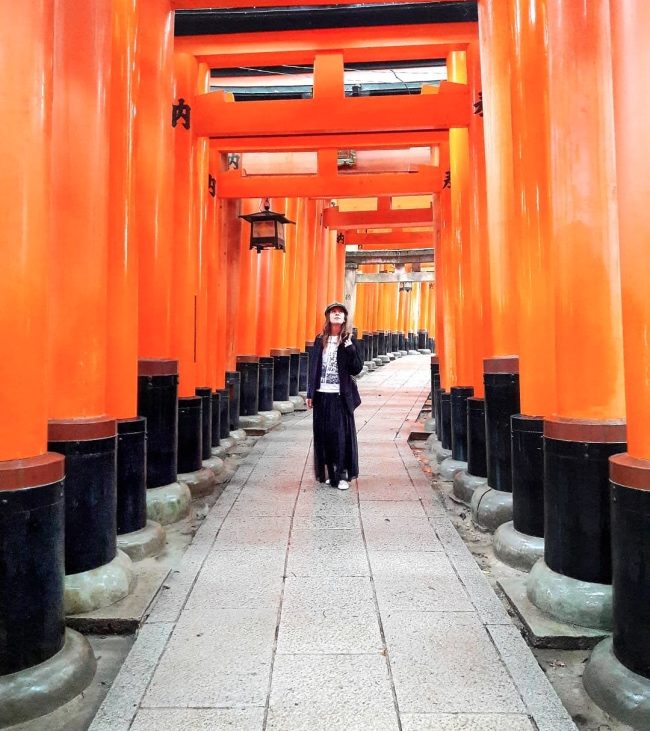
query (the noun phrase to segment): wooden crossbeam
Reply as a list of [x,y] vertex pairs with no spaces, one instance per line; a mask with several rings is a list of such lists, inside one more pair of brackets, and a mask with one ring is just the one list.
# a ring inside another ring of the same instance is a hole
[[396,231],[384,234],[369,234],[364,232],[346,231],[344,235],[345,245],[357,245],[361,250],[386,249],[384,250],[396,249],[429,248],[432,246],[434,235],[432,230],[421,232],[404,232]]
[[407,173],[379,173],[357,174],[322,173],[309,175],[242,175],[240,171],[230,171],[217,174],[217,198],[293,197],[322,198],[366,197],[382,195],[422,195],[440,192],[444,183],[444,174],[438,166],[421,166],[417,172]]
[[398,272],[390,273],[386,272],[374,273],[368,273],[356,272],[356,283],[385,283],[408,282],[435,282],[435,274],[431,271],[424,271],[422,272]]
[[[224,6],[223,2],[211,5],[208,0],[172,0],[171,6],[175,10],[199,10],[213,7],[218,8]],[[227,0],[226,7],[231,8],[275,7],[280,4],[279,0]],[[282,0],[281,5],[288,7],[297,7],[323,5],[345,5],[350,3],[350,0]],[[444,2],[449,0],[391,0],[393,4],[408,3],[419,3]],[[364,5],[383,4],[386,0],[364,0]],[[468,2],[471,0],[455,0],[458,2]]]
[[178,36],[173,40],[176,52],[192,54],[212,68],[260,67],[282,65],[311,65],[317,52],[342,52],[346,63],[373,62],[412,61],[447,57],[452,50],[463,50],[478,36],[478,24],[474,22],[368,27],[351,27],[286,31],[267,33],[245,33],[221,35]]
[[431,226],[433,222],[433,208],[430,206],[425,208],[409,209],[382,209],[374,211],[359,211],[341,212],[337,207],[327,207],[323,213],[323,226],[340,230],[374,229],[389,228],[408,228],[420,226]]
[[432,131],[421,130],[408,132],[389,132],[307,135],[297,136],[293,135],[252,137],[213,137],[210,141],[211,147],[220,152],[294,152],[315,151],[321,149],[351,149],[355,150],[378,149],[403,149],[411,147],[428,147],[448,142],[448,130]]
[[472,107],[467,85],[442,83],[438,94],[401,96],[398,103],[393,97],[352,97],[335,99],[324,96],[311,99],[234,102],[228,100],[225,94],[217,92],[195,96],[192,103],[192,127],[194,134],[201,136],[237,139],[254,137],[315,135],[402,132],[432,132],[445,129],[468,126]]
[[393,264],[397,265],[411,263],[432,263],[435,259],[433,247],[428,249],[395,250],[381,251],[383,250],[368,251],[346,251],[346,265],[351,264]]

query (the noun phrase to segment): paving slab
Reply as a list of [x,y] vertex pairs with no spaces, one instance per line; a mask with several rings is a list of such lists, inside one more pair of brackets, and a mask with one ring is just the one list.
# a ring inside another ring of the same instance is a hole
[[106,698],[97,721],[113,731],[130,731],[225,729],[272,731],[500,731],[563,730],[571,723],[506,611],[456,532],[407,442],[430,390],[430,358],[410,354],[366,376],[360,384],[363,403],[355,414],[359,435],[361,477],[343,492],[314,481],[311,412],[288,415],[233,463],[238,470],[208,514],[179,565],[167,579],[119,677]]

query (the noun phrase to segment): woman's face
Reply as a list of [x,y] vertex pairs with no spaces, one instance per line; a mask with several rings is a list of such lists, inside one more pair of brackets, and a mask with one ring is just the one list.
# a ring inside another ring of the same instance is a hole
[[342,325],[345,321],[345,313],[343,309],[339,307],[333,307],[329,312],[329,323],[334,324]]

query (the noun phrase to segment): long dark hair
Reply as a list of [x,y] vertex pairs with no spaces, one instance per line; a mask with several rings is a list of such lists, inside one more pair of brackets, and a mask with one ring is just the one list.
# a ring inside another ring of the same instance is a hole
[[[325,320],[323,327],[319,335],[322,345],[326,345],[328,338],[332,335],[331,330],[331,324],[329,321],[329,313]],[[347,314],[344,322],[341,326],[341,329],[339,333],[339,342],[343,342],[349,334],[347,327]]]

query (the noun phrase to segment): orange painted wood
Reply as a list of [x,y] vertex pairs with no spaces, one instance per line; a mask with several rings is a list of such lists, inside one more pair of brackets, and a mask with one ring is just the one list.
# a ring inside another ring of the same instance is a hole
[[354,175],[322,172],[311,175],[242,175],[240,171],[232,170],[217,175],[217,195],[223,198],[270,197],[290,197],[300,195],[312,198],[366,197],[376,195],[421,195],[439,191],[442,187],[443,175],[439,167],[433,166],[419,166],[418,171],[411,173],[378,173]]
[[214,68],[234,68],[240,66],[311,65],[317,52],[343,52],[345,62],[412,60],[443,58],[452,50],[461,49],[477,37],[478,29],[477,22],[355,28],[315,29],[266,33],[189,36],[175,38],[176,51],[191,53]]
[[321,274],[318,257],[318,244],[320,237],[321,226],[320,221],[322,215],[323,205],[321,201],[311,201],[314,210],[313,217],[308,233],[308,249],[307,276],[308,285],[307,293],[305,332],[305,341],[312,341],[317,332],[316,317],[318,310],[318,289],[319,283],[318,279]]
[[109,121],[110,147],[110,159],[108,189],[108,286],[107,353],[106,412],[118,418],[131,418],[137,414],[138,308],[138,260],[134,226],[134,141],[135,119],[134,91],[136,82],[135,69],[137,18],[136,0],[118,0],[114,5],[112,16],[112,44]]
[[297,261],[296,265],[297,309],[296,327],[294,341],[297,348],[304,352],[305,343],[311,335],[307,335],[307,315],[308,289],[312,286],[309,277],[309,254],[311,233],[316,212],[315,207],[315,202],[300,198],[297,231]]
[[240,153],[263,152],[312,152],[322,149],[389,150],[398,150],[416,147],[427,147],[447,141],[447,130],[433,131],[424,131],[330,134],[293,136],[289,134],[280,136],[242,137],[211,137],[211,144],[221,151],[228,152],[236,151]]
[[[174,146],[173,250],[172,259],[171,304],[171,356],[178,361],[179,376],[178,393],[180,397],[194,396],[197,383],[197,362],[199,294],[199,262],[200,254],[198,242],[199,224],[199,173],[197,167],[197,139],[180,124],[173,130]],[[196,87],[199,64],[192,55],[175,53],[174,58],[174,98],[189,98]]]
[[[362,229],[385,228],[399,229],[431,225],[433,218],[432,207],[411,209],[389,209],[362,211],[354,211],[342,212],[337,207],[331,206],[324,210],[323,225],[342,231]],[[394,232],[397,237],[401,234]]]
[[[239,279],[239,308],[236,314],[236,343],[235,348],[238,355],[255,354],[257,342],[257,324],[259,309],[261,303],[258,288],[258,269],[263,257],[267,252],[258,253],[250,248],[250,232],[251,228],[248,222],[241,220],[240,225],[240,256]],[[241,201],[241,214],[246,215],[260,210],[260,199],[249,199]]]
[[551,208],[551,234],[549,241],[552,268],[555,275],[555,304],[557,387],[557,416],[595,420],[621,419],[625,414],[623,379],[623,356],[620,271],[616,206],[616,187],[611,62],[608,2],[568,5],[558,0],[547,0],[549,78],[553,80],[549,97]]
[[45,375],[48,274],[47,269],[50,175],[48,157],[51,144],[50,105],[52,93],[53,0],[19,4],[0,4],[0,45],[7,64],[3,66],[2,80],[3,116],[3,163],[0,167],[0,216],[5,246],[11,245],[11,256],[6,256],[0,274],[0,338],[9,347],[0,361],[0,414],[0,461],[26,458],[43,454],[47,448],[47,395]]
[[[471,287],[470,270],[471,262],[470,239],[470,210],[471,190],[469,151],[469,133],[467,128],[456,128],[449,131],[449,146],[451,181],[450,198],[451,207],[450,274],[452,278],[455,329],[456,333],[456,346],[457,386],[472,386],[474,377],[473,360],[474,341],[473,335],[470,287]],[[450,54],[447,61],[448,77],[451,81],[467,84],[467,60],[465,51],[457,51]]]
[[[490,307],[490,274],[488,250],[486,243],[488,235],[485,158],[485,147],[483,117],[478,114],[473,114],[469,127],[469,156],[471,187],[470,216],[470,279],[471,317],[473,346],[472,359],[472,381],[475,396],[480,398],[484,397],[483,361],[492,354],[492,341]],[[467,56],[468,64],[468,81],[472,99],[478,101],[482,89],[479,44],[477,40],[468,46]],[[431,311],[435,312],[435,300]],[[435,322],[433,315],[430,322]]]
[[479,4],[479,28],[484,119],[486,177],[488,181],[487,190],[488,232],[487,242],[489,254],[490,280],[490,300],[492,331],[492,355],[518,354],[518,341],[516,278],[516,248],[513,244],[514,196],[512,169],[512,137],[510,87],[510,69],[512,49],[511,28],[509,22],[508,3],[501,0],[482,0]]
[[[295,347],[295,326],[297,311],[296,260],[296,250],[298,243],[296,225],[285,225],[285,233],[286,249],[283,260],[284,274],[284,285],[281,295],[281,315],[285,324],[284,344],[280,347]],[[285,214],[290,220],[297,221],[299,213],[298,198],[290,198],[285,201],[284,210]]]
[[468,125],[471,107],[467,88],[461,85],[449,85],[442,81],[438,94],[401,96],[398,105],[391,96],[361,97],[343,97],[334,103],[331,97],[307,99],[232,102],[227,100],[222,92],[197,95],[192,102],[192,124],[196,135],[214,137],[257,137],[271,135],[307,135],[429,130],[433,131]]
[[[241,234],[243,221],[239,217],[241,210],[241,200],[237,202],[226,210],[230,220],[223,221],[221,246],[223,250],[222,267],[222,278],[223,288],[226,294],[225,303],[224,339],[225,351],[224,367],[226,371],[234,371],[236,366],[237,347],[237,337],[238,315],[240,308],[240,283],[241,249]],[[223,213],[225,218],[225,209]]]
[[[229,358],[235,355],[229,349],[229,340],[233,341],[233,330],[230,322],[232,309],[229,292],[232,288],[229,278],[229,242],[235,240],[239,243],[240,227],[240,221],[238,217],[241,207],[240,201],[217,200],[218,258],[218,268],[219,274],[217,295],[218,303],[216,323],[218,340],[217,361],[217,379],[219,388],[223,388],[225,383],[225,371],[231,369]],[[222,166],[224,161],[220,159]]]
[[269,356],[271,348],[275,347],[273,340],[274,320],[273,281],[273,260],[271,251],[262,251],[258,256],[259,260],[257,267],[258,276],[257,283],[258,313],[256,331],[256,354],[263,356]]
[[111,7],[100,0],[92,0],[79,6],[61,1],[55,2],[53,64],[52,131],[50,147],[51,179],[48,284],[48,322],[49,419],[62,419],[97,416],[106,413],[106,379],[108,252],[108,209],[106,193],[109,166],[109,110],[107,105],[110,80],[111,45]]
[[[218,224],[218,201],[216,197],[209,196],[207,202],[207,222],[208,292],[207,305],[208,311],[207,334],[207,384],[214,390],[221,387],[218,374],[219,326],[219,298],[220,282]],[[220,163],[220,154],[215,150],[209,147],[209,172],[213,175]]]
[[556,367],[553,273],[548,243],[550,235],[550,181],[548,171],[548,96],[551,91],[547,77],[546,60],[547,51],[545,38],[546,12],[544,0],[510,0],[513,32],[512,87],[513,180],[516,193],[515,229],[519,252],[518,265],[517,307],[521,324],[519,336],[519,370],[521,410],[523,414],[549,416],[556,410]]
[[646,289],[650,280],[650,257],[648,253],[650,222],[648,207],[650,180],[650,152],[645,144],[638,144],[644,137],[650,102],[650,51],[647,41],[647,31],[650,21],[650,6],[641,0],[628,0],[611,4],[617,168],[621,267],[628,453],[636,458],[650,459],[650,303]]
[[324,319],[324,311],[328,303],[328,289],[329,269],[330,259],[328,253],[328,231],[319,225],[316,232],[315,269],[316,304],[313,324],[315,334],[321,331]]
[[171,350],[171,292],[172,270],[173,202],[174,136],[170,121],[170,101],[173,97],[173,14],[169,3],[164,1],[138,4],[138,22],[136,67],[139,83],[136,90],[135,147],[135,208],[134,221],[139,260],[139,357],[169,357]]
[[[208,332],[210,314],[208,309],[209,289],[208,217],[210,195],[208,178],[209,162],[209,140],[205,138],[197,138],[194,152],[195,158],[196,200],[197,242],[198,258],[197,285],[198,289],[196,327],[196,376],[197,386],[205,387],[209,384],[208,375],[208,353],[209,349]],[[199,63],[195,84],[199,93],[206,91],[209,87],[210,69],[203,63]]]

